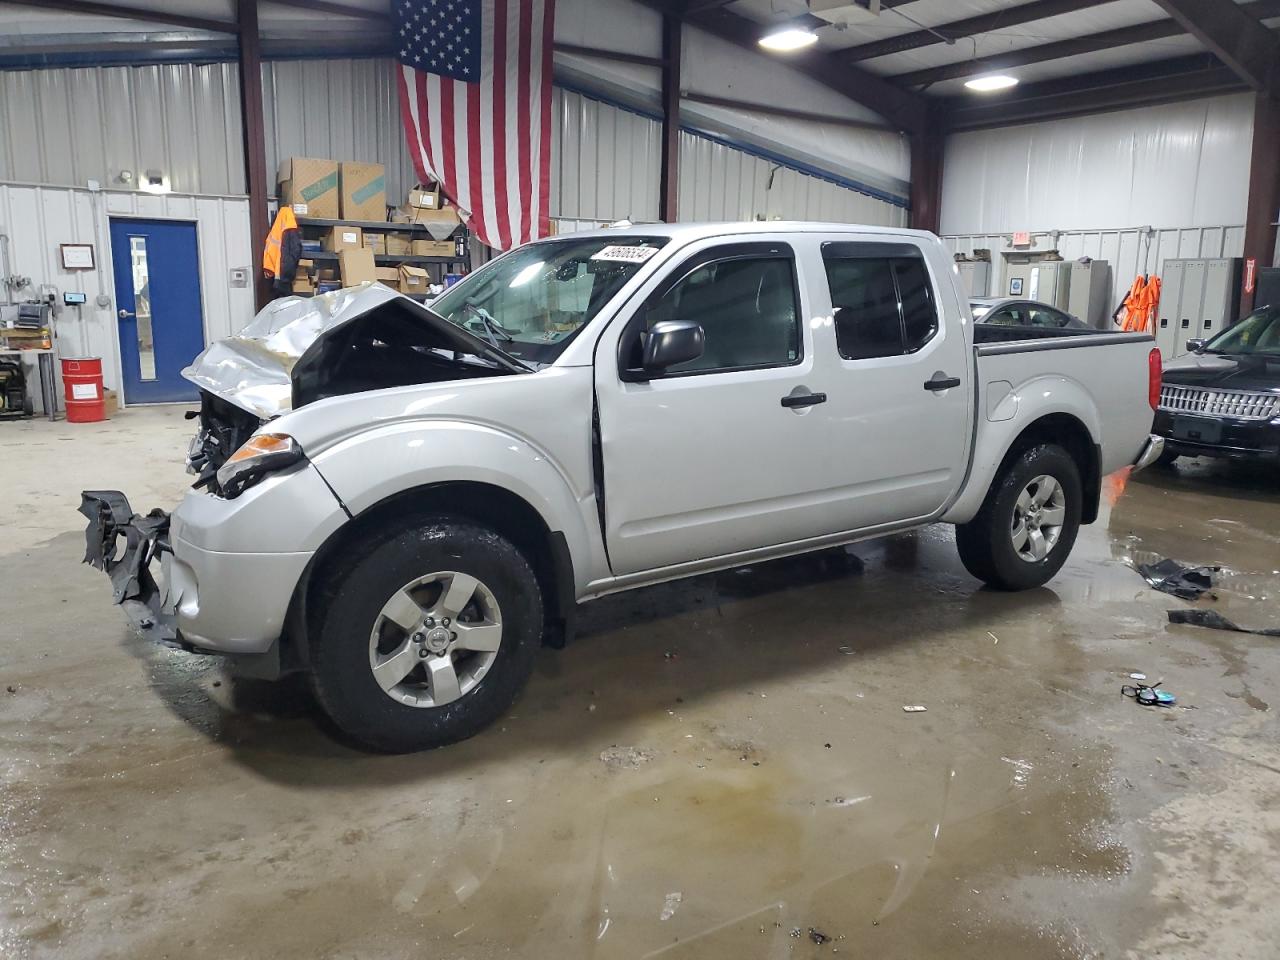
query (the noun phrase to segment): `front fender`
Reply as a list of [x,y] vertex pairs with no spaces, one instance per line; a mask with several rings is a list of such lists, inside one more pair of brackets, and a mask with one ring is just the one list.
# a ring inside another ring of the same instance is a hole
[[593,490],[575,491],[572,479],[547,454],[520,437],[485,424],[443,419],[426,421],[407,421],[382,426],[351,436],[313,456],[313,464],[354,517],[390,497],[417,487],[444,482],[476,482],[500,487],[523,499],[540,515],[550,531],[563,533],[568,545],[575,574],[575,595],[581,596],[586,584],[607,570],[601,541],[591,522],[596,514]]
[[[1000,466],[1015,440],[1027,427],[1046,416],[1064,414],[1074,417],[1086,428],[1094,445],[1102,442],[1102,421],[1095,403],[1088,389],[1076,380],[1058,374],[1033,377],[1015,386],[997,387],[1003,381],[987,381],[977,407],[979,412],[972,458],[968,475],[959,496],[943,515],[942,521],[963,524],[971,520],[981,506]],[[1004,395],[995,395],[992,389]]]

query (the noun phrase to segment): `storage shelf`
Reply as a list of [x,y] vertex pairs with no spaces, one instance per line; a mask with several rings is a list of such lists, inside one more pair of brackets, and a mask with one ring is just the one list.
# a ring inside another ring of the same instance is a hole
[[358,228],[365,232],[427,233],[428,229],[426,224],[417,224],[397,223],[385,221],[368,221],[340,220],[298,217],[296,222],[303,227],[311,227],[328,228],[346,226]]
[[[375,265],[389,267],[404,264],[411,265],[468,263],[470,258],[453,256],[449,257],[408,255],[374,254]],[[307,259],[316,262],[337,262],[340,254],[324,251],[315,253],[303,251],[300,259]]]

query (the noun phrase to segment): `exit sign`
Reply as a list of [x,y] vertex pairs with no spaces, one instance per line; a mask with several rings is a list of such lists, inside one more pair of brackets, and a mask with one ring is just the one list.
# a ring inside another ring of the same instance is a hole
[[1027,246],[1031,245],[1031,232],[1021,231],[1020,232],[1014,232],[1012,241],[1014,246]]

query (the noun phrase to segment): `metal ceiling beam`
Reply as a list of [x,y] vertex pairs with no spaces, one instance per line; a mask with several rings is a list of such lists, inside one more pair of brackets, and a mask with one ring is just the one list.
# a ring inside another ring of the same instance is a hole
[[663,109],[659,180],[659,219],[665,222],[677,221],[680,147],[681,105],[681,81],[683,22],[678,16],[667,14],[662,17],[662,61],[661,93]]
[[960,39],[1003,28],[1032,22],[1077,11],[1112,1],[1108,0],[1034,0],[1028,3],[986,14],[965,18],[936,26],[926,30],[919,30],[851,47],[843,51],[843,56],[851,63],[904,52],[948,41],[943,38]]
[[[778,58],[779,63],[789,66],[879,114],[897,129],[912,132],[923,130],[927,123],[927,105],[923,98],[869,72],[845,63],[840,54],[812,49],[793,53]],[[643,4],[664,14],[675,13],[683,16],[685,22],[757,54],[761,52],[757,42],[764,26],[725,9],[684,13],[684,6],[676,0],[639,0]]]
[[[1007,69],[1177,36],[1185,35],[1187,31],[1177,20],[1163,19],[1010,51],[998,55],[937,66],[890,76],[893,81],[908,86],[927,85],[945,80],[978,75],[987,72]],[[1280,0],[1255,0],[1241,6],[1258,17],[1280,17]]]
[[1253,15],[1230,0],[1155,0],[1165,11],[1194,35],[1251,88],[1280,98],[1280,40]]
[[1240,90],[1245,85],[1233,72],[1208,54],[1174,58],[1025,85],[1015,94],[975,100],[972,96],[943,98],[947,128],[951,131],[983,128],[1071,117],[1147,105],[1192,99]]
[[239,30],[237,23],[174,13],[166,11],[83,0],[3,0],[12,5],[54,10],[65,12],[160,23],[214,32],[236,34]]
[[366,20],[385,25],[390,23],[390,17],[386,12],[351,6],[329,0],[267,0],[272,4],[305,9],[309,11]]

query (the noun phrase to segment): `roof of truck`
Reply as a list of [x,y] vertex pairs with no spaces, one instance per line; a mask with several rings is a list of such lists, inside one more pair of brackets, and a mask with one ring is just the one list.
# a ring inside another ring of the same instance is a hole
[[876,225],[826,222],[788,221],[695,222],[685,223],[631,223],[623,221],[600,229],[578,231],[545,239],[555,239],[566,236],[580,237],[640,235],[659,236],[686,241],[729,234],[752,233],[857,233],[870,232],[920,238],[937,239],[934,235],[926,231]]

